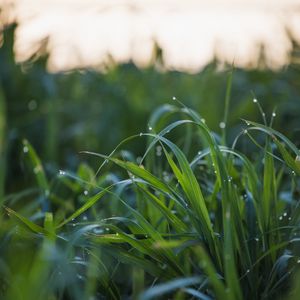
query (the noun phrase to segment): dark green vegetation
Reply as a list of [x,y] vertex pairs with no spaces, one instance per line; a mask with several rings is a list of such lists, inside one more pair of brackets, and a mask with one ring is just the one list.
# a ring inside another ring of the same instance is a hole
[[[104,75],[91,72],[51,75],[44,71],[44,60],[25,66],[23,71],[13,64],[10,44],[11,33],[7,33],[6,42],[0,50],[0,114],[0,150],[1,154],[0,185],[1,208],[0,249],[0,298],[9,299],[230,299],[298,299],[299,286],[300,238],[299,141],[300,75],[298,66],[290,66],[281,72],[235,70],[231,85],[231,73],[217,73],[215,62],[195,76],[175,72],[160,74],[153,69],[139,70],[131,65],[113,67]],[[267,114],[263,114],[251,91],[255,94]],[[172,99],[174,95],[185,102],[190,109]],[[219,122],[225,122],[226,128],[220,129]]]

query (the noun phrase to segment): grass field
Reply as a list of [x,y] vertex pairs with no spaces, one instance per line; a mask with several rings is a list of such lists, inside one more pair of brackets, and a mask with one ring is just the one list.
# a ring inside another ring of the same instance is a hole
[[154,69],[138,70],[132,65],[116,66],[104,74],[88,72],[65,74],[47,74],[44,69],[44,61],[40,60],[31,66],[14,66],[9,40],[12,36],[8,34],[5,47],[0,48],[0,154],[0,197],[1,205],[0,224],[0,298],[10,300],[50,299],[203,299],[280,299],[297,300],[299,295],[300,263],[300,202],[299,177],[300,173],[299,128],[299,66],[292,65],[278,73],[265,70],[257,71],[231,70],[217,73],[217,64],[213,63],[196,76],[174,72],[163,74]]

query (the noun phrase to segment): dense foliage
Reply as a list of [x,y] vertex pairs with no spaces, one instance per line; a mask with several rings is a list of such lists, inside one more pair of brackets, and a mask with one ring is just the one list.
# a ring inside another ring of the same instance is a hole
[[[299,89],[300,75],[298,66],[292,65],[278,73],[266,70],[244,71],[217,72],[217,62],[213,63],[200,73],[192,75],[175,72],[159,73],[154,69],[138,70],[132,64],[110,67],[105,74],[88,71],[65,74],[48,74],[45,70],[45,61],[41,59],[32,64],[14,65],[12,52],[13,30],[5,33],[5,44],[0,50],[0,183],[1,221],[0,238],[0,296],[5,299],[256,299],[296,299],[300,289],[296,283],[300,260],[299,238],[300,206],[299,176],[300,172],[299,131],[300,125],[298,116],[300,109]],[[187,107],[177,99],[184,100]]]

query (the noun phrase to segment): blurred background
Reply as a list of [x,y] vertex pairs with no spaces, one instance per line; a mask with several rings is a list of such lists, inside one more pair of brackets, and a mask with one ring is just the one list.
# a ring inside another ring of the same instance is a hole
[[[269,118],[276,107],[275,128],[287,134],[296,144],[300,145],[300,50],[300,1],[290,0],[257,1],[239,0],[182,1],[132,0],[21,0],[10,1],[0,0],[0,136],[1,168],[0,173],[1,195],[17,192],[30,185],[32,181],[23,163],[22,141],[25,137],[33,144],[49,175],[57,174],[59,169],[75,170],[86,158],[79,154],[83,149],[108,154],[122,140],[131,135],[147,131],[150,114],[161,105],[171,104],[174,96],[200,113],[212,129],[220,133],[219,123],[223,120],[226,85],[230,72],[234,69],[229,117],[226,125],[229,145],[242,127],[241,118],[262,122],[259,111],[252,101],[255,94]],[[141,155],[145,151],[144,144],[136,142],[130,145],[130,150],[136,155]]]

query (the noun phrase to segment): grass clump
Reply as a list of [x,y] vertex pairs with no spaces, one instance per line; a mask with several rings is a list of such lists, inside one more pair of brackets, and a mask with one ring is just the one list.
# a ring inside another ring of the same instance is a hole
[[[1,266],[3,294],[7,299],[220,299],[296,299],[298,287],[292,281],[299,277],[298,266],[300,261],[299,242],[299,221],[300,215],[298,182],[300,171],[299,163],[300,151],[290,140],[269,126],[247,121],[243,130],[237,137],[232,146],[226,144],[225,125],[221,136],[211,131],[201,116],[190,108],[167,105],[158,109],[150,119],[148,131],[131,137],[122,142],[110,155],[85,152],[105,160],[96,173],[86,165],[81,165],[76,174],[61,171],[57,177],[49,181],[33,148],[26,141],[23,149],[36,176],[39,188],[30,195],[19,195],[6,200],[6,210],[10,217],[3,216],[3,227],[1,233]],[[147,144],[145,155],[137,159],[130,153],[123,150],[125,144],[135,139],[139,139]],[[242,149],[254,143],[258,147],[251,153]],[[20,200],[23,196],[29,201],[24,205]]]

